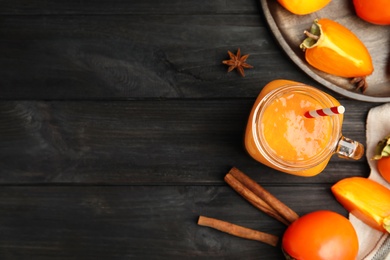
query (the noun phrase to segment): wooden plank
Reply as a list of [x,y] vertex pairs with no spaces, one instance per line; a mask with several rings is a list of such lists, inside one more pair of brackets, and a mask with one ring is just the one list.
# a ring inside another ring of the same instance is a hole
[[[238,238],[195,224],[199,215],[203,215],[221,219],[251,228],[281,236],[286,227],[254,208],[228,187],[206,186],[165,186],[161,187],[155,186],[110,186],[95,187],[87,186],[41,186],[34,187],[22,186],[20,187],[2,187],[0,191],[0,221],[1,225],[0,240],[0,248],[2,259],[67,259],[71,258],[84,259],[122,259],[127,258],[146,259],[182,259],[186,257],[197,257],[219,259],[233,259],[239,257],[243,259],[283,259],[280,249],[257,242]],[[279,187],[272,186],[267,189],[301,215],[315,210],[324,209],[332,210],[344,215],[345,211],[334,199],[325,186]]]
[[135,1],[114,0],[110,1],[101,1],[86,0],[80,1],[76,0],[62,1],[51,1],[39,0],[35,1],[21,0],[7,1],[2,1],[0,5],[0,14],[35,15],[48,14],[52,15],[65,14],[151,14],[176,14],[180,13],[185,14],[230,13],[228,14],[241,13],[253,13],[258,12],[259,5],[256,1],[244,0],[246,1],[228,0],[220,0],[212,1],[202,0],[198,1],[184,0],[175,0],[157,1],[153,0]]
[[[253,103],[251,99],[233,100],[183,100],[95,102],[61,101],[0,101],[0,182],[4,184],[21,183],[63,183],[148,184],[218,184],[223,183],[223,176],[233,165],[256,176],[257,181],[269,183],[332,183],[344,177],[353,175],[368,176],[369,170],[364,158],[358,162],[343,160],[334,156],[325,173],[310,179],[287,175],[268,168],[256,162],[246,154],[243,144],[243,136],[248,115]],[[346,108],[344,135],[365,144],[365,117],[369,108],[377,105],[370,103],[358,103],[347,100],[343,103]]]
[[[316,84],[305,75],[282,53],[265,25],[257,15],[152,15],[40,16],[3,16],[0,31],[0,99],[100,99],[177,98],[220,98],[255,97],[263,85],[276,78],[283,78],[301,81],[310,84]],[[241,77],[235,72],[227,73],[227,66],[222,64],[222,60],[228,59],[227,50],[235,52],[239,46],[244,54],[250,54],[248,62],[256,68],[247,71],[245,79]]]

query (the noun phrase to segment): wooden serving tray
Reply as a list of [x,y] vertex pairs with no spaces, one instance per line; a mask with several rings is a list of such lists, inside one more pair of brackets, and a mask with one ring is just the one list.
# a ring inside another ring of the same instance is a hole
[[[334,0],[323,9],[312,14],[301,16],[290,13],[275,0],[260,0],[265,17],[273,34],[282,48],[298,67],[319,83],[336,92],[344,96],[357,100],[371,102],[390,102],[390,26],[373,25],[360,19],[355,13],[352,1],[348,0]],[[327,18],[338,22],[346,27],[350,30],[365,44],[371,55],[373,61],[374,69],[373,74],[367,77],[368,87],[364,94],[357,90],[347,79],[327,74],[320,71],[314,68],[307,63],[304,57],[304,52],[300,50],[299,46],[305,37],[303,31],[309,29],[313,21],[320,18]]]

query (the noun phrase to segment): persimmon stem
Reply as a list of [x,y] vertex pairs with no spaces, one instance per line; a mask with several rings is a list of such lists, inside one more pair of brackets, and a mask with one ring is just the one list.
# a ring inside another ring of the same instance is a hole
[[305,29],[304,33],[307,37],[311,38],[317,41],[319,38],[319,36],[312,33],[306,30]]

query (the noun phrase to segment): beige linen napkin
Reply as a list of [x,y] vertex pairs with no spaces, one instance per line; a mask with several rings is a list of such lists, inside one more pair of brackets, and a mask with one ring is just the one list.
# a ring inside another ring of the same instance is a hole
[[[378,142],[387,135],[390,134],[390,102],[373,108],[369,111],[366,124],[366,136],[367,140],[366,149],[366,155],[371,171],[368,178],[374,180],[390,189],[390,184],[383,179],[378,172],[376,166],[376,162],[370,159],[374,156],[375,147]],[[373,229],[368,226],[350,214],[350,220],[357,232],[359,240],[359,250],[358,259],[371,260],[377,260],[390,259],[390,239],[389,235]]]

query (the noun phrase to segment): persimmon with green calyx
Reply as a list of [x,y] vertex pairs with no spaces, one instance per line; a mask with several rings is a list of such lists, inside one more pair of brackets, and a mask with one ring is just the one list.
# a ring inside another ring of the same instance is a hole
[[353,0],[354,7],[357,15],[362,19],[368,22],[373,24],[384,25],[390,25],[390,1],[388,0]]
[[315,68],[326,73],[346,78],[351,78],[351,82],[356,85],[357,89],[364,92],[367,88],[366,77],[372,74],[374,70],[371,56],[368,50],[362,41],[352,32],[347,28],[340,24],[330,19],[323,18],[314,21],[309,31],[305,31],[307,38],[301,43],[300,47],[305,53],[305,58],[308,63]]
[[378,171],[383,178],[388,182],[390,183],[390,134],[383,139],[379,141],[376,147],[375,154],[373,158],[375,160],[377,160],[377,167]]
[[319,210],[307,214],[299,218],[288,227],[283,236],[282,241],[282,248],[287,260],[288,259],[311,260],[355,260],[357,256],[359,247],[358,238],[355,230],[350,221],[345,217],[335,212],[327,210]]
[[330,3],[331,0],[315,0],[317,1],[309,0],[278,0],[279,3],[286,9],[292,13],[298,15],[304,15],[308,14],[313,13],[323,8]]

